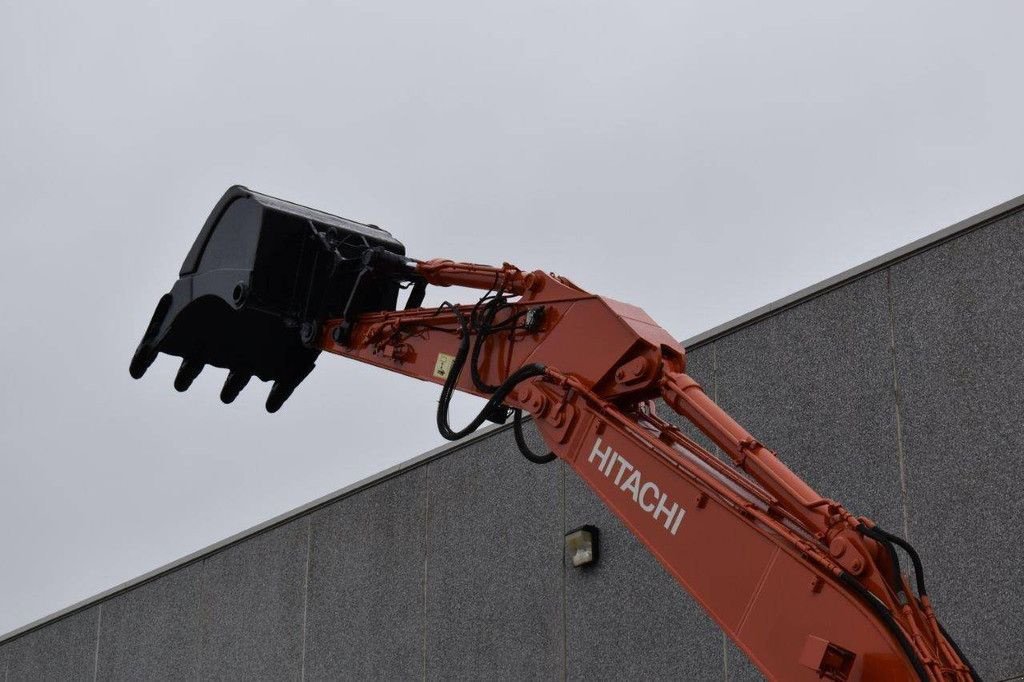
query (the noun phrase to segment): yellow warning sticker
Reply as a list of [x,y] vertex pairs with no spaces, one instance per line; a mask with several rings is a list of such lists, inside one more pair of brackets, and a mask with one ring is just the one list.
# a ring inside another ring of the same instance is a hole
[[445,379],[447,378],[452,368],[454,361],[454,356],[443,353],[439,353],[434,368],[433,375],[438,378]]

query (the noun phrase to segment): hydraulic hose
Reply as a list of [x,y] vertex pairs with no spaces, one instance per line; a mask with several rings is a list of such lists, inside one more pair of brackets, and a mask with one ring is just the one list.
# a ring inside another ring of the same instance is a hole
[[[493,327],[493,319],[505,302],[500,294],[486,304],[482,312],[482,317],[478,322],[477,313],[480,303],[474,308],[471,320],[476,332],[476,338],[470,354],[470,325],[460,310],[453,306],[462,334],[455,359],[444,384],[438,406],[437,417],[438,430],[445,439],[456,440],[473,432],[496,410],[502,407],[503,401],[515,386],[525,380],[546,374],[544,366],[536,363],[522,367],[497,386],[486,384],[480,376],[478,368],[479,356],[483,343],[489,334],[508,327],[510,321],[514,329],[516,316],[497,327]],[[471,376],[475,387],[482,392],[492,394],[488,402],[477,416],[465,428],[455,431],[448,421],[450,402],[469,354]],[[523,429],[523,414],[521,409],[514,409],[513,414],[513,432],[518,449],[528,461],[539,464],[548,463],[556,459],[555,453],[538,454],[533,452],[526,441]]]
[[542,455],[534,453],[530,448],[525,439],[522,426],[523,416],[521,408],[513,410],[513,430],[516,443],[520,451],[527,460],[537,464],[546,464],[556,459],[556,455],[552,451]]
[[452,428],[448,419],[450,402],[470,349],[470,331],[464,315],[456,306],[454,310],[463,333],[455,359],[443,386],[437,413],[437,424],[440,435],[449,440],[457,440],[475,431],[496,408],[500,408],[504,400],[519,383],[531,378],[544,375],[546,370],[545,366],[535,363],[525,365],[514,372],[497,387],[480,413],[465,427],[457,431]]
[[439,430],[442,436],[449,440],[457,440],[473,432],[484,422],[494,409],[501,406],[504,400],[519,383],[531,378],[546,375],[546,368],[542,365],[534,363],[523,366],[514,372],[498,387],[479,414],[465,427],[457,431],[453,430],[448,421],[448,407],[458,375],[454,366],[450,373],[442,392],[437,414],[437,422]]
[[[923,597],[927,596],[924,574],[923,564],[917,551],[907,540],[886,531],[878,526],[871,527],[861,524],[856,529],[863,534],[883,544],[893,556],[894,564],[898,569],[899,565],[893,545],[901,547],[910,558],[914,568],[916,584],[919,596]],[[973,680],[980,682],[980,678],[971,664],[955,641],[949,635],[940,623],[938,623],[939,630],[948,642],[962,662],[967,668]]]
[[908,658],[918,677],[923,682],[928,682],[929,678],[925,668],[922,662],[901,628],[887,607],[855,578],[844,571],[839,576],[841,580],[858,594],[881,619],[886,627],[899,643],[905,654]]

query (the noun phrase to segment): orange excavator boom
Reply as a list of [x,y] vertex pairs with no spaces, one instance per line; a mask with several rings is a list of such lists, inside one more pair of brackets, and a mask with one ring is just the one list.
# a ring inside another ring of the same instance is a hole
[[[221,399],[230,403],[252,376],[274,382],[266,407],[276,412],[324,351],[441,385],[436,423],[447,439],[462,438],[485,422],[512,419],[518,447],[534,463],[564,459],[770,680],[977,680],[969,663],[940,625],[927,596],[920,559],[910,544],[819,494],[711,400],[686,370],[686,350],[639,308],[589,293],[564,278],[544,272],[406,257],[403,246],[387,232],[235,187],[218,204],[189,255],[176,285],[161,301],[131,363],[132,376],[139,378],[160,351],[183,357],[175,386],[184,391],[207,363],[229,369]],[[487,292],[472,303],[421,308],[426,286],[460,286]],[[449,424],[448,403],[456,389],[488,399],[477,418],[458,430]],[[720,456],[656,413],[658,399],[714,443]],[[522,432],[528,414],[550,451],[532,452]],[[916,591],[900,568],[900,551],[913,563]],[[403,310],[397,307],[400,288],[412,289]]]

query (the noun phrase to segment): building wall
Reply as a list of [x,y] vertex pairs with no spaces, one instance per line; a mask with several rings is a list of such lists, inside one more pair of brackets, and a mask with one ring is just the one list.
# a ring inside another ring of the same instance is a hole
[[[507,428],[408,464],[370,484],[319,504],[0,641],[0,679],[470,679],[761,679],[753,667],[565,465],[533,466],[518,455]],[[1024,568],[1015,530],[1024,516],[1022,458],[1024,431],[1024,364],[1018,359],[1024,331],[1024,218],[1017,208],[911,255],[901,255],[815,293],[701,339],[690,349],[690,371],[720,403],[822,493],[910,538],[924,557],[930,593],[945,624],[985,679],[1001,680],[1024,671]],[[575,570],[564,557],[563,534],[586,522],[602,528],[602,559],[592,570]]]

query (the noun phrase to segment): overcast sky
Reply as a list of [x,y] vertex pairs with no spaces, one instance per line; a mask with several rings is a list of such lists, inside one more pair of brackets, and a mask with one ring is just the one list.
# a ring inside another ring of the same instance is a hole
[[262,411],[267,387],[250,388],[229,408],[217,401],[223,372],[207,370],[184,396],[170,387],[177,363],[163,355],[142,382],[130,380],[127,363],[157,300],[173,284],[180,263],[216,199],[233,183],[388,228],[419,258],[441,257],[555,270],[593,291],[641,305],[681,340],[1024,192],[1021,3],[523,2],[24,2],[0,0],[0,634],[439,445],[434,426],[438,388],[329,356],[276,416]]

